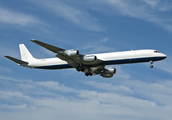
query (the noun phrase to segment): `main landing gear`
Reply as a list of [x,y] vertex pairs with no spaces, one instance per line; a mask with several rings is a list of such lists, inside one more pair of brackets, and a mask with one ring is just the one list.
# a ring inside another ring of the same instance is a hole
[[94,75],[90,72],[86,72],[85,75],[87,76],[91,76]]
[[153,61],[150,61],[150,68],[153,68]]
[[[81,66],[79,66],[75,69],[79,72],[82,71],[83,73],[85,69]],[[90,68],[88,68],[88,70],[85,74],[85,76],[92,76],[94,74],[90,72]]]
[[79,72],[82,71],[83,73],[84,69],[84,68],[80,66],[79,66],[75,69]]

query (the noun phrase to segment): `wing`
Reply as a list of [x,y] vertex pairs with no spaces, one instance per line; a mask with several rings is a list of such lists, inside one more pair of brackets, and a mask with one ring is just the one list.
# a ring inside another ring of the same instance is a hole
[[[51,51],[55,53],[57,53],[56,57],[60,58],[60,59],[65,61],[69,64],[75,68],[79,65],[90,65],[94,63],[83,62],[85,61],[83,61],[84,55],[80,54],[72,56],[71,54],[71,56],[66,54],[66,51],[70,51],[71,50],[67,50],[51,45],[50,45],[46,43],[41,42],[37,40],[30,40],[33,42]],[[95,64],[97,64],[103,61],[100,61],[102,60],[97,59]]]
[[64,49],[57,47],[55,47],[55,46],[44,43],[37,40],[30,40],[33,42],[51,51],[55,53],[58,53],[60,51],[66,51]]

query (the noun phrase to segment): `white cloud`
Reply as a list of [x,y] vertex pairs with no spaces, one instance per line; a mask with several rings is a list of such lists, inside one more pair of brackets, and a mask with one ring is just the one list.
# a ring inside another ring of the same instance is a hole
[[134,95],[142,97],[143,99],[147,99],[153,101],[158,104],[165,106],[169,106],[172,107],[171,100],[172,100],[172,96],[170,95],[172,95],[171,88],[172,84],[171,80],[159,80],[159,82],[155,83],[150,83],[144,82],[137,80],[125,80],[120,83],[123,84],[126,86],[130,86],[130,89],[133,90],[134,93],[132,94]]
[[167,12],[172,10],[172,6],[171,2],[168,1],[170,0],[144,0],[147,4],[151,6],[152,9],[164,12]]
[[114,91],[119,92],[127,92],[131,93],[132,91],[129,87],[122,85],[114,85],[111,83],[102,82],[88,81],[87,84],[99,89],[102,89],[107,91],[116,92]]
[[[139,120],[150,119],[170,120],[172,116],[171,117],[172,104],[170,104],[172,98],[171,95],[171,87],[172,85],[170,81],[157,83],[149,83],[138,81],[134,81],[127,79],[121,81],[119,85],[112,85],[111,83],[90,81],[87,83],[95,88],[95,91],[89,90],[81,89],[76,91],[74,87],[68,87],[58,82],[52,81],[45,81],[43,82],[26,80],[22,82],[23,86],[29,84],[34,87],[17,89],[20,91],[14,90],[0,91],[1,101],[5,100],[6,102],[0,104],[1,109],[0,110],[1,118],[8,120],[16,117],[21,120],[25,117],[29,119],[40,119],[44,120],[48,118],[53,120],[56,119],[84,119],[82,120],[91,119],[97,119],[101,120],[108,119],[112,120],[115,118],[121,120],[129,120],[134,118]],[[21,83],[18,82],[14,83],[13,81],[12,85],[18,87]],[[40,92],[41,97],[35,96],[35,92]],[[125,92],[124,95],[118,93],[117,91]],[[46,91],[52,92],[54,94],[46,94]],[[159,105],[160,101],[164,101],[164,103]],[[58,93],[58,91],[62,91],[65,93]],[[8,101],[12,102],[14,104],[10,104]],[[3,110],[7,111],[2,114]],[[12,112],[8,112],[8,110],[12,110]],[[52,89],[54,91],[48,91]],[[76,96],[73,95],[75,92]],[[101,89],[101,91],[98,90]]]
[[0,73],[5,72],[11,72],[11,70],[5,67],[0,66]]
[[172,58],[170,56],[166,56],[168,57],[164,60],[157,63],[159,65],[155,65],[156,68],[160,69],[169,73],[172,74],[171,65],[172,67]]
[[17,98],[21,99],[25,99],[29,100],[31,98],[29,96],[23,95],[24,94],[20,92],[6,91],[0,91],[1,100],[3,98],[8,98],[11,99],[12,98],[19,99]]
[[142,0],[144,1],[153,8],[161,1],[159,0]]
[[37,19],[31,16],[18,12],[11,11],[3,8],[0,8],[0,17],[1,15],[0,19],[0,23],[3,23],[15,25],[27,26],[31,24],[40,23]]
[[10,81],[21,82],[20,80],[8,77],[4,76],[0,76],[0,80],[6,80]]
[[97,18],[93,17],[87,12],[83,10],[76,7],[74,7],[71,5],[66,4],[59,1],[51,0],[49,1],[43,0],[44,1],[40,0],[34,1],[36,0],[32,1],[32,2],[36,3],[39,7],[41,7],[47,11],[49,11],[54,14],[80,27],[86,30],[91,31],[95,31],[99,32],[100,31],[104,31],[105,29],[100,23],[99,25],[99,20]]
[[81,46],[83,47],[79,49],[82,50],[87,50],[87,54],[88,52],[93,54],[94,52],[94,54],[100,52],[105,52],[109,51],[107,52],[111,51],[110,52],[114,51],[114,48],[109,47],[105,45],[108,40],[108,37],[104,37],[104,38],[99,40],[99,41],[88,43],[83,46]]
[[[100,4],[101,8],[104,8],[104,12],[105,10],[107,14],[107,9],[112,12],[109,13],[114,14],[118,14],[122,15],[129,16],[146,21],[148,21],[156,24],[162,27],[171,32],[172,32],[172,18],[170,17],[165,16],[161,11],[167,12],[171,10],[172,8],[172,4],[168,1],[162,1],[148,0],[150,1],[144,0],[139,1],[125,0],[104,0],[100,1],[98,0],[94,0],[95,2]],[[149,7],[150,6],[152,7]]]
[[47,81],[43,82],[36,82],[36,85],[50,89],[57,90],[65,92],[77,92],[75,89],[64,86],[66,85],[61,84],[61,86],[58,82],[50,81]]

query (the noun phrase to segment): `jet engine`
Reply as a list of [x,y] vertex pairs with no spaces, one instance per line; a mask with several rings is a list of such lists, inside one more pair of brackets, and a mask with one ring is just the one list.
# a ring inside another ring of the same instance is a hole
[[88,62],[96,62],[97,61],[97,57],[93,55],[87,55],[83,57],[83,61]]
[[79,51],[77,50],[65,50],[64,53],[66,55],[72,57],[70,56],[75,56],[79,55]]
[[109,78],[114,77],[112,76],[116,73],[116,69],[114,68],[105,68],[101,74],[102,77]]
[[103,72],[106,74],[115,74],[116,73],[116,69],[114,68],[105,68]]

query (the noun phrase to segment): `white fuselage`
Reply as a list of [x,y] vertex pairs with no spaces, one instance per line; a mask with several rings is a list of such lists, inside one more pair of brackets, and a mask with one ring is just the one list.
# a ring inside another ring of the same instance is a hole
[[[149,50],[150,49],[146,50],[135,50],[119,52],[102,53],[100,54],[91,54],[94,55],[99,59],[103,61],[103,62],[92,64],[94,63],[88,64],[90,63],[84,64],[91,67],[105,65],[125,64],[130,63],[137,63],[142,62],[157,61],[162,60],[166,58],[166,55],[158,52],[159,51],[153,50]],[[56,69],[73,68],[67,62],[62,60],[58,58],[49,58],[47,59],[35,59],[29,62],[30,63],[26,66],[25,67],[37,68],[46,69]]]

